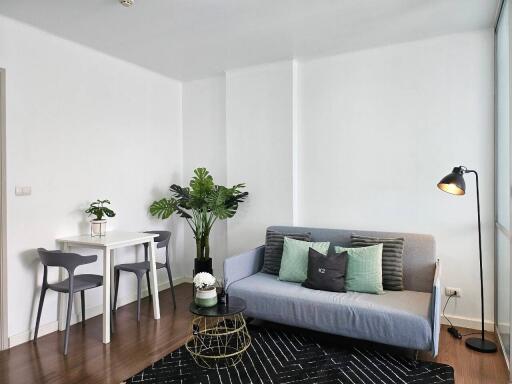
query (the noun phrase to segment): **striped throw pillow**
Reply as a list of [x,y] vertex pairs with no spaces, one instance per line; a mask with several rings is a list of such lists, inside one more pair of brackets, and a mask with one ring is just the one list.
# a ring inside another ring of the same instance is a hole
[[282,233],[270,230],[267,230],[264,257],[264,262],[262,272],[277,275],[279,275],[279,271],[281,266],[281,262],[283,251],[284,236],[297,240],[306,241],[310,241],[311,235],[310,233]]
[[383,244],[382,263],[382,279],[384,290],[398,291],[403,290],[403,254],[405,238],[380,238],[364,236],[353,234],[351,236],[351,243],[352,247],[365,247],[378,244]]

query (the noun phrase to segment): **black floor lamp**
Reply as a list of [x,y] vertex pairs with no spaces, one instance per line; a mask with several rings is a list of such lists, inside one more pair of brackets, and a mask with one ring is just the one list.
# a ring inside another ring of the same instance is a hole
[[444,177],[437,185],[439,189],[454,195],[465,195],[465,182],[463,176],[466,173],[473,173],[476,178],[477,204],[478,222],[479,250],[480,272],[481,307],[481,337],[469,338],[466,341],[466,346],[477,351],[486,353],[495,352],[497,349],[496,344],[484,338],[484,302],[483,279],[482,256],[481,227],[480,212],[479,189],[479,184],[478,173],[474,170],[470,170],[463,166],[453,168],[451,173]]

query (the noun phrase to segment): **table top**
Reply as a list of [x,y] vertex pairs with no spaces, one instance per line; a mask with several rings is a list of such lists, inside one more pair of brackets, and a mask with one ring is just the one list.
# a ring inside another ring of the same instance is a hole
[[201,307],[197,306],[194,302],[191,303],[189,308],[190,312],[196,315],[207,317],[218,317],[229,316],[237,314],[243,312],[246,308],[246,303],[243,299],[236,297],[229,296],[228,303],[226,304],[218,304],[212,307],[206,308]]
[[68,237],[57,239],[57,242],[75,244],[87,246],[100,246],[109,247],[120,246],[125,244],[142,243],[159,236],[156,234],[137,232],[113,231],[107,231],[105,236],[98,236],[92,237],[90,234]]

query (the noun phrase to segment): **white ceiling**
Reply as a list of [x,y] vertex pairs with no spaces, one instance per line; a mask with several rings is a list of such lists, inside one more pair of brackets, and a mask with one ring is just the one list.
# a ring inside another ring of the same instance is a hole
[[293,58],[302,59],[332,54],[476,29],[488,28],[492,26],[499,0],[135,0],[135,6],[126,9],[116,0],[0,0],[0,13],[60,36],[134,63],[176,79],[187,80],[206,77],[224,72],[225,70]]

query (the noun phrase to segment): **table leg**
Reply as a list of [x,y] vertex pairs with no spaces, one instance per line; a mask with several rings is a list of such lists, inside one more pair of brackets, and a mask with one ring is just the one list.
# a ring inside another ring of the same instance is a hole
[[110,288],[111,293],[110,300],[111,298],[110,305],[110,322],[111,322],[110,326],[111,334],[115,332],[113,320],[112,303],[113,305],[115,290],[115,277],[114,268],[116,263],[115,260],[115,251],[113,248],[110,252],[110,280],[111,290]]
[[104,247],[103,273],[103,343],[110,343],[110,333],[111,299],[111,289],[110,285],[111,275],[111,262],[110,264],[111,256],[111,251],[108,247]]
[[[115,257],[115,252],[113,248],[111,251],[110,249],[110,279],[111,285],[113,288],[114,282],[114,277]],[[113,302],[114,294],[114,289],[111,289],[111,302]]]
[[[59,301],[58,308],[59,308],[58,313],[59,313],[58,318],[58,330],[61,331],[65,330],[66,326],[66,321],[67,299],[67,294],[63,293],[58,294]],[[59,268],[59,282],[67,278],[67,271],[63,268]],[[63,242],[60,249],[64,252],[69,252],[69,246],[67,242]]]
[[160,317],[159,299],[158,288],[157,276],[155,256],[156,256],[155,248],[155,244],[152,239],[148,246],[149,250],[150,271],[151,279],[150,278],[152,294],[154,317],[155,319],[159,319]]

